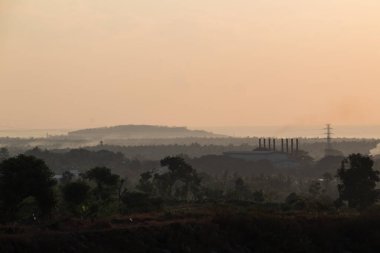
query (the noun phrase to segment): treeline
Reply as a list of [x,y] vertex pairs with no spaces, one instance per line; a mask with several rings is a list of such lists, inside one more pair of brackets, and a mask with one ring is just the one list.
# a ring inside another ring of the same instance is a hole
[[[322,180],[322,184],[324,191],[328,197],[333,198],[337,197],[336,178],[337,168],[339,168],[344,157],[338,156],[325,157],[315,162],[304,153],[296,159],[301,159],[301,166],[294,168],[276,168],[270,161],[247,161],[240,159],[217,155],[210,155],[197,158],[192,158],[185,156],[181,156],[183,160],[197,170],[202,179],[204,185],[211,186],[213,195],[220,199],[222,195],[227,195],[233,190],[235,182],[238,178],[243,179],[246,187],[252,192],[261,191],[264,193],[266,199],[276,202],[283,202],[289,194],[293,192],[299,194],[308,192],[311,184],[317,180]],[[129,160],[122,154],[104,150],[92,151],[81,149],[73,150],[58,153],[39,149],[34,149],[25,153],[28,155],[32,155],[45,161],[48,166],[57,174],[61,174],[65,171],[76,170],[82,173],[94,167],[106,167],[111,168],[112,172],[128,179],[126,183],[131,187],[135,187],[139,180],[140,174],[157,169],[160,165],[159,160],[155,161],[135,160]],[[379,168],[379,164],[377,161],[374,166]]]
[[[314,178],[321,178],[325,173],[336,174],[336,169],[340,166],[343,156],[331,156],[315,161],[303,151],[296,156],[291,157],[299,162],[299,166],[290,168],[279,168],[274,166],[271,162],[266,160],[256,161],[250,161],[219,155],[207,155],[193,158],[186,155],[180,155],[188,163],[198,170],[201,173],[207,173],[210,177],[219,179],[224,174],[234,175],[238,175],[244,178],[257,178],[263,175],[274,177],[278,175],[290,177],[302,181],[308,181]],[[159,160],[131,159],[126,158],[124,154],[103,149],[95,150],[79,149],[50,151],[35,148],[24,153],[36,157],[45,161],[49,168],[53,170],[55,174],[61,174],[65,171],[76,170],[83,172],[97,166],[102,166],[110,168],[113,172],[123,177],[128,177],[129,182],[133,184],[138,181],[139,175],[144,172],[159,167]],[[380,165],[379,160],[375,160],[375,166],[377,169]],[[176,156],[181,153],[175,153]]]
[[[297,177],[306,178],[321,176],[326,172],[330,172],[336,169],[343,157],[332,157],[328,159],[324,159],[316,163],[305,153],[299,152],[301,154],[292,158],[299,161],[300,166],[293,168],[277,168],[269,161],[264,160],[258,161],[248,161],[240,159],[228,157],[223,155],[209,155],[192,158],[186,155],[180,155],[191,165],[197,168],[199,172],[206,173],[216,178],[225,173],[233,174],[237,174],[243,177],[247,177],[263,175],[277,175],[279,174]],[[128,177],[131,182],[136,182],[141,173],[159,166],[159,160],[131,159],[126,158],[121,152],[114,152],[102,149],[96,150],[79,149],[52,151],[35,148],[24,153],[27,155],[31,155],[44,160],[49,167],[57,174],[62,174],[64,171],[77,170],[81,172],[97,166],[104,166],[112,169],[113,172],[124,177]],[[175,155],[181,154],[177,152]]]
[[[226,172],[232,174],[239,174],[240,176],[247,177],[263,175],[276,175],[280,174],[285,175],[304,178],[309,178],[320,177],[326,172],[334,174],[336,172],[336,168],[340,166],[343,156],[335,156],[325,157],[319,160],[315,161],[305,152],[301,152],[292,158],[299,162],[299,166],[292,168],[276,168],[271,162],[266,160],[256,161],[248,161],[240,159],[228,157],[223,155],[206,155],[199,157],[191,157],[180,152],[181,150],[172,149],[173,155],[167,155],[162,157],[180,155],[191,165],[196,168],[199,172],[206,173],[214,177],[218,177]],[[38,148],[34,148],[25,152],[26,155],[31,155],[44,160],[49,167],[58,175],[65,171],[74,170],[84,171],[97,166],[104,166],[112,169],[114,173],[121,175],[122,177],[127,176],[133,181],[143,172],[150,170],[159,166],[159,159],[155,160],[148,160],[141,158],[128,159],[123,153],[106,149],[82,149],[60,150],[51,151]]]
[[[184,154],[193,158],[208,155],[221,155],[225,152],[232,151],[251,151],[258,147],[258,138],[243,138],[235,142],[233,141],[222,144],[212,144],[212,138],[209,143],[196,142],[184,145],[185,144],[172,144],[164,145],[160,144],[152,145],[138,145],[124,146],[121,142],[117,145],[111,145],[107,143],[104,145],[99,145],[91,147],[86,147],[90,150],[99,150],[106,149],[115,152],[123,153],[127,157],[141,159],[156,160],[166,156],[171,156],[179,154]],[[343,157],[353,153],[369,154],[370,150],[375,148],[380,141],[375,139],[351,140],[340,139],[342,140],[335,140],[332,144],[333,148],[342,152]],[[315,159],[319,159],[325,156],[324,152],[326,145],[323,139],[300,139],[300,146],[302,150],[306,151],[309,155]]]
[[[341,161],[341,165],[336,172],[337,178],[327,173],[320,179],[311,180],[307,183],[287,177],[277,177],[267,176],[244,178],[234,173],[232,177],[226,174],[219,178],[214,178],[205,173],[200,173],[189,164],[181,157],[167,157],[161,160],[158,168],[146,171],[140,174],[138,183],[134,186],[127,187],[125,178],[113,173],[108,167],[95,167],[85,171],[77,177],[69,172],[64,172],[62,177],[58,182],[53,178],[54,174],[44,161],[33,156],[22,155],[5,159],[0,164],[0,218],[2,222],[18,221],[33,223],[43,219],[70,216],[84,219],[111,216],[115,214],[127,214],[131,212],[158,210],[167,203],[180,202],[222,202],[241,201],[268,206],[274,210],[289,211],[287,210],[332,211],[347,207],[359,210],[363,210],[374,204],[380,197],[379,193],[376,189],[376,185],[380,180],[378,171],[373,168],[374,162],[370,157],[359,154],[353,154]],[[281,187],[291,190],[299,188],[299,193],[290,192],[281,203],[275,203],[273,194]],[[335,199],[330,193],[335,189],[338,193]]]
[[[43,149],[56,150],[65,150],[81,148],[98,151],[106,149],[115,152],[120,152],[130,159],[158,160],[166,156],[180,154],[184,154],[190,157],[198,157],[206,155],[220,155],[224,152],[229,151],[250,151],[258,147],[258,138],[254,137],[250,138],[179,138],[157,139],[123,139],[107,140],[103,141],[103,145],[100,145],[100,140],[89,140],[71,139],[64,136],[59,137],[39,138],[21,139],[23,138],[0,138],[0,145],[8,147],[12,155],[20,154],[37,146]],[[356,153],[369,154],[370,150],[375,148],[380,141],[376,139],[357,139],[335,138],[332,144],[334,148],[342,152],[342,155],[346,156],[352,153]],[[300,138],[300,148],[308,152],[311,157],[318,159],[324,156],[325,140],[321,138]]]
[[77,177],[69,172],[64,172],[62,178],[58,181],[53,178],[54,173],[48,167],[43,160],[30,156],[20,155],[2,161],[0,165],[0,222],[16,221],[30,223],[34,223],[54,217],[60,217],[71,216],[83,219],[103,217],[107,217],[116,214],[124,214],[134,211],[141,211],[156,210],[160,208],[163,201],[198,201],[202,199],[203,192],[201,184],[201,178],[196,171],[180,157],[168,157],[160,161],[161,170],[154,170],[142,173],[139,182],[136,187],[128,189],[125,183],[125,179],[116,174],[112,173],[110,169],[105,167],[96,167],[83,172]]
[[374,163],[371,157],[359,154],[352,154],[342,160],[332,173],[325,173],[321,178],[305,179],[282,175],[260,175],[244,176],[226,171],[215,176],[200,171],[183,157],[178,156],[162,158],[155,168],[141,172],[135,185],[127,184],[128,178],[122,177],[106,167],[98,166],[85,170],[78,176],[66,171],[62,173],[62,178],[55,180],[53,172],[43,160],[29,155],[10,156],[4,148],[0,150],[0,252],[7,252],[78,251],[111,252],[210,252],[214,251],[237,252],[345,252],[375,252],[378,248],[378,230],[379,220],[377,203],[380,197],[376,186],[380,180],[379,172],[374,169]]
[[111,168],[113,172],[123,177],[127,176],[131,178],[138,177],[142,171],[153,169],[159,165],[159,161],[142,160],[132,159],[133,160],[126,158],[121,152],[114,152],[103,149],[96,151],[92,151],[85,149],[74,149],[57,152],[53,152],[48,150],[43,150],[39,148],[35,148],[25,152],[24,154],[36,157],[45,161],[48,166],[57,174],[63,173],[64,171],[77,170],[81,172],[85,171],[94,167],[106,167]]

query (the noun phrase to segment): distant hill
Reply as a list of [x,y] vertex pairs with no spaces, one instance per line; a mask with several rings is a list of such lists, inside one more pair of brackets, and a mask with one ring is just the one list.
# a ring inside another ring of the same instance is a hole
[[191,130],[185,127],[172,127],[164,126],[142,125],[119,125],[121,126],[106,127],[80,130],[69,132],[67,136],[74,138],[81,138],[95,140],[118,139],[153,139],[172,138],[203,137],[222,137],[224,136],[201,130]]

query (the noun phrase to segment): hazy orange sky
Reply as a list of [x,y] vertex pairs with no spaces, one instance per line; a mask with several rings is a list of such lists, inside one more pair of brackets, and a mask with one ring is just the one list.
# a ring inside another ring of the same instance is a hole
[[378,113],[380,109],[380,0],[126,0],[0,0],[0,128],[75,128],[122,124],[148,124],[202,126],[318,124],[380,124]]

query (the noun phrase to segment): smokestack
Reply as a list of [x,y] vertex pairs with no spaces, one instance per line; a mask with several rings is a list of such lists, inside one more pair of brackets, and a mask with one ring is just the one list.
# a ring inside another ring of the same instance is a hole
[[286,139],[286,153],[289,153],[289,141],[290,140]]
[[276,151],[276,139],[273,139],[273,151]]
[[261,149],[261,138],[259,138],[259,149]]
[[271,138],[268,138],[268,149],[271,150]]
[[266,149],[266,139],[265,138],[263,139],[264,143],[264,149]]
[[291,153],[295,152],[294,151],[294,142],[292,138],[291,140]]
[[296,151],[298,154],[299,148],[299,141],[297,137],[296,142]]
[[284,152],[284,140],[285,139],[281,138],[281,152]]

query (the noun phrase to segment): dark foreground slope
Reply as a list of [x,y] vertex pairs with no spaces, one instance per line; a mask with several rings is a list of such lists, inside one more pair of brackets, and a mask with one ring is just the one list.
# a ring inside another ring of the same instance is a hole
[[133,222],[129,222],[129,217],[120,218],[106,221],[85,224],[78,221],[74,226],[73,220],[51,225],[43,230],[40,227],[39,231],[28,228],[8,228],[4,227],[0,239],[0,252],[148,252],[280,252],[379,252],[380,246],[380,216],[347,216],[327,215],[319,216],[307,214],[278,214],[272,215],[260,214],[250,211],[236,212],[224,211],[219,208],[215,211],[189,213],[171,212],[142,216],[134,216]]

